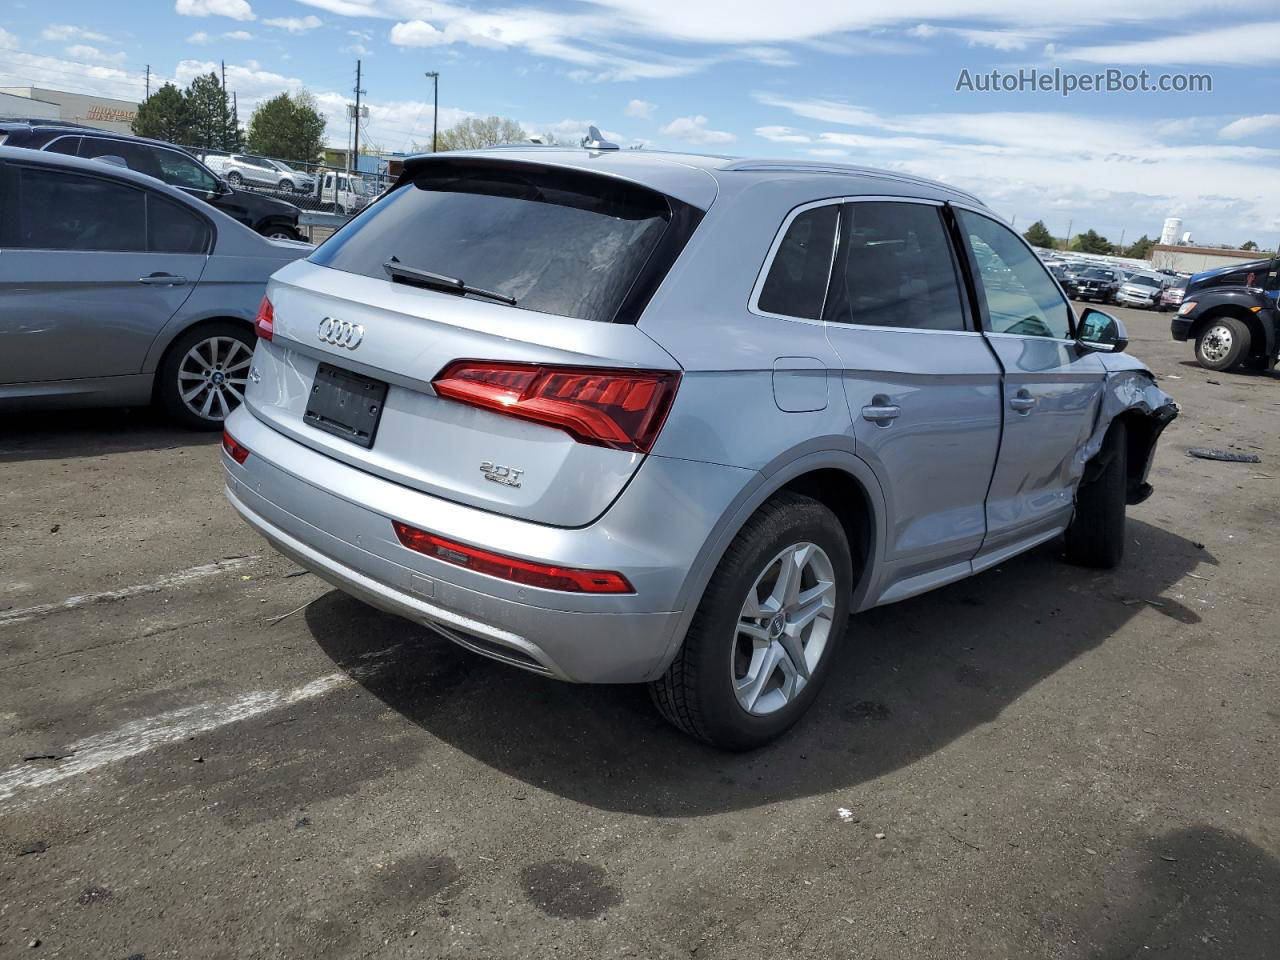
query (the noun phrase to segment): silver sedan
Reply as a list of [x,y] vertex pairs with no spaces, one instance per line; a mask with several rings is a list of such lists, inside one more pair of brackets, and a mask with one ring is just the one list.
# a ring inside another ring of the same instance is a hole
[[310,244],[265,239],[217,210],[159,181],[105,160],[85,160],[51,153],[0,147],[0,311],[0,412],[39,406],[103,406],[159,403],[179,422],[198,429],[216,429],[244,397],[254,342],[253,326],[268,278],[277,269],[311,251]]

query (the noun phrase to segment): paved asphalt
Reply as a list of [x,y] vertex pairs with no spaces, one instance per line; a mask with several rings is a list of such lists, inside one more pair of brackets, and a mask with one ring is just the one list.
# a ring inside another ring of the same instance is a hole
[[[1147,957],[1255,959],[1280,957],[1280,660],[1277,656],[1280,376],[1210,373],[1191,364],[1191,347],[1169,341],[1167,316],[1120,310],[1142,355],[1185,409],[1165,435],[1153,474],[1155,497],[1130,512],[1126,562],[1112,574],[1066,566],[1058,542],[934,593],[856,617],[832,678],[810,716],[780,744],[743,757],[713,752],[664,726],[639,688],[571,687],[491,663],[300,575],[237,520],[222,497],[216,438],[179,432],[148,411],[72,413],[0,420],[0,957],[124,958],[609,957],[1092,958]],[[1191,460],[1190,445],[1231,446],[1263,457],[1260,465]]]

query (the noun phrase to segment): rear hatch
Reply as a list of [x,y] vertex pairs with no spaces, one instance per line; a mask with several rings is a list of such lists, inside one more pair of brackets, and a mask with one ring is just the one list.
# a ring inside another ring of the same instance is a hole
[[399,185],[315,252],[275,274],[268,289],[270,339],[260,341],[246,403],[255,415],[297,440],[352,466],[434,495],[507,515],[558,526],[585,526],[603,513],[638,468],[661,427],[680,377],[677,363],[633,324],[700,218],[700,211],[656,191],[612,177],[508,160],[443,159],[418,164]]

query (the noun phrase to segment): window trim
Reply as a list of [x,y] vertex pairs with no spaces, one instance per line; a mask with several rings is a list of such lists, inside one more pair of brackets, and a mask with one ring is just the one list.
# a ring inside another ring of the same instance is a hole
[[991,329],[990,315],[980,268],[968,237],[958,216],[956,222],[957,232],[969,265],[969,272],[979,311],[980,330],[987,337],[1007,337],[1065,344],[1075,344],[1077,340],[1077,318],[1070,300],[1065,294],[1061,286],[1030,245],[1014,228],[989,211],[964,202],[949,202],[948,206],[983,217],[1004,228],[1020,242],[1048,277],[1067,309],[1069,337],[1065,338],[1036,336],[1029,334],[998,332]]
[[822,305],[818,319],[770,312],[759,307],[759,300],[777,254],[794,220],[807,211],[825,206],[843,206],[847,198],[837,197],[806,202],[790,210],[777,231],[750,293],[747,305],[748,312],[758,316],[808,324],[822,325],[834,267],[838,252],[841,232],[841,219],[837,210],[830,261],[828,265]]

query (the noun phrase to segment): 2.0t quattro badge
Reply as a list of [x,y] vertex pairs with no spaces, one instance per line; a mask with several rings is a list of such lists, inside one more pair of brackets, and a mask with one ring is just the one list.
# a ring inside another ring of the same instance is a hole
[[525,470],[502,465],[498,465],[488,461],[483,461],[479,467],[487,480],[516,488],[521,487],[521,478]]
[[362,342],[365,330],[362,324],[356,324],[326,316],[320,322],[318,330],[318,337],[321,341],[352,350],[356,349]]

